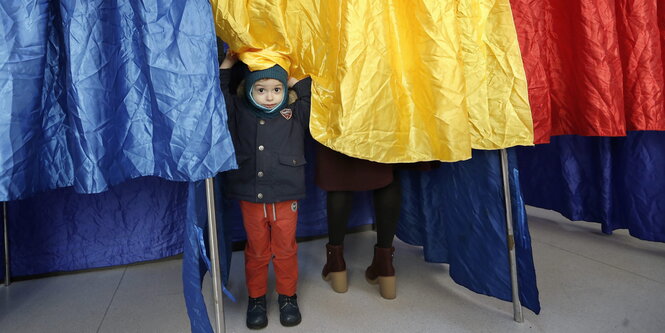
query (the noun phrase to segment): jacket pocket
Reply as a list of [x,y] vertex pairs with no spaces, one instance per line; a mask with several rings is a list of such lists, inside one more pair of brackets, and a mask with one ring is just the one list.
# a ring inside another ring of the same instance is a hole
[[305,166],[306,162],[303,155],[283,155],[279,157],[279,163],[275,171],[276,173],[275,177],[279,195],[280,199],[287,198],[293,198],[303,196],[305,192]]
[[305,165],[306,163],[304,156],[283,155],[279,157],[279,163],[282,165],[291,166],[296,167]]

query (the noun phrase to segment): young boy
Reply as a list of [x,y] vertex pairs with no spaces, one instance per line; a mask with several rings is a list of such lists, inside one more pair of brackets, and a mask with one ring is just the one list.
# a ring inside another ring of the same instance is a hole
[[[298,199],[305,197],[304,161],[304,141],[308,128],[310,105],[310,91],[311,79],[307,78],[300,81],[287,77],[287,72],[278,65],[264,70],[249,72],[245,77],[244,96],[232,95],[229,90],[231,68],[237,61],[237,56],[229,51],[220,67],[221,86],[226,102],[229,119],[229,129],[233,139],[239,169],[226,173],[225,191],[228,197],[240,200],[243,222],[247,235],[247,242],[245,250],[245,272],[249,297],[246,324],[249,329],[259,329],[267,326],[266,295],[269,261],[273,259],[280,312],[280,321],[283,326],[295,326],[301,322],[296,293],[298,273],[295,235],[297,219]],[[287,84],[298,94],[298,100],[287,106],[288,95]]]

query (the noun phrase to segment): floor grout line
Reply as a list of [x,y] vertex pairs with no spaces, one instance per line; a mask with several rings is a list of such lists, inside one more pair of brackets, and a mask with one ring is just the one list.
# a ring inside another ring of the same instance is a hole
[[98,327],[97,332],[98,333],[99,333],[104,322],[107,314],[118,290],[123,280],[127,270],[127,267],[125,267],[122,274],[121,278],[120,278],[112,296],[106,309]]
[[638,273],[623,268],[591,257],[575,252],[566,249],[553,244],[547,242],[539,241],[532,239],[532,241],[551,246],[552,247],[571,254],[599,263],[633,275],[641,277],[650,281],[655,282],[659,284],[665,285],[665,281],[660,281]]

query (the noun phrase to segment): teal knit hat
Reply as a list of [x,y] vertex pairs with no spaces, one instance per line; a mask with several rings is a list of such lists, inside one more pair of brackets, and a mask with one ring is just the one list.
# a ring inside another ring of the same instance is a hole
[[[255,71],[247,73],[245,79],[245,93],[248,100],[252,105],[262,113],[269,114],[275,114],[286,106],[288,102],[287,73],[283,68],[278,65],[272,67],[264,70]],[[254,84],[261,79],[275,79],[279,81],[283,84],[283,90],[284,96],[281,103],[272,109],[268,109],[256,103],[252,96],[252,89]]]

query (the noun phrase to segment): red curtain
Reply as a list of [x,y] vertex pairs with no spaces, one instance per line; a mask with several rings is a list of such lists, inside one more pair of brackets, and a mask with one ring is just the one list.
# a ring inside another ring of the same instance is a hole
[[641,130],[665,130],[665,78],[664,74],[665,54],[665,0],[511,0],[516,27],[527,76],[535,131],[535,143],[549,143],[550,136],[566,134],[593,136],[626,136],[626,131]]

